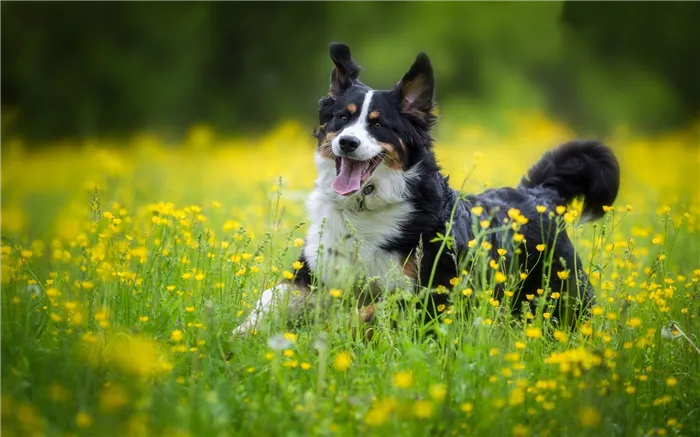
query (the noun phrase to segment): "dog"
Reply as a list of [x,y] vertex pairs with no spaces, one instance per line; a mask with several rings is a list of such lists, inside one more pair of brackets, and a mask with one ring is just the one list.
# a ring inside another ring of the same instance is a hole
[[[435,159],[431,130],[436,122],[434,95],[435,81],[433,69],[427,54],[422,51],[400,81],[391,90],[375,90],[359,81],[361,67],[354,61],[348,45],[333,43],[329,48],[332,65],[329,94],[319,99],[319,125],[315,130],[317,179],[306,203],[310,222],[295,277],[264,291],[247,319],[233,331],[237,336],[253,332],[263,316],[284,304],[290,317],[307,310],[318,288],[352,290],[357,300],[357,309],[365,308],[384,294],[402,290],[428,289],[431,312],[450,302],[450,293],[432,290],[449,290],[455,278],[461,277],[476,290],[497,283],[491,293],[493,301],[508,298],[512,312],[531,311],[537,300],[559,292],[553,319],[565,323],[574,323],[594,301],[594,293],[566,231],[561,233],[561,208],[582,197],[581,221],[600,219],[617,197],[620,181],[619,164],[613,152],[599,141],[575,140],[552,149],[530,168],[517,187],[490,189],[476,195],[464,195],[451,188]],[[466,267],[480,255],[493,267],[471,272]],[[499,271],[512,273],[518,283],[509,283],[493,276]],[[554,252],[548,264],[540,255],[541,245]]]

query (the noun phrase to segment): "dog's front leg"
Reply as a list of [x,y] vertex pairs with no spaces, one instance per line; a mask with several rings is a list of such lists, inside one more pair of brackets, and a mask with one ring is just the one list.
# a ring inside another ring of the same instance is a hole
[[311,281],[310,272],[302,257],[300,260],[304,266],[296,272],[296,276],[292,280],[282,282],[275,286],[264,291],[252,311],[243,323],[233,330],[233,334],[239,336],[243,336],[251,333],[255,330],[262,318],[271,313],[280,309],[286,304],[287,312],[288,317],[294,318],[301,314],[311,292],[309,287]]

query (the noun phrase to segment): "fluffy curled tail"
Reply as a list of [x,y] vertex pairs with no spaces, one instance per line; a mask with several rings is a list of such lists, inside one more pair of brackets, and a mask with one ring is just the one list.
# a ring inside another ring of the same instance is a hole
[[546,153],[528,172],[522,179],[520,186],[524,188],[537,188],[552,189],[556,191],[564,203],[569,203],[576,198],[583,197],[583,216],[589,219],[597,219],[604,215],[603,206],[612,205],[617,196],[620,182],[620,170],[618,160],[610,149],[600,142],[575,140],[564,144]]

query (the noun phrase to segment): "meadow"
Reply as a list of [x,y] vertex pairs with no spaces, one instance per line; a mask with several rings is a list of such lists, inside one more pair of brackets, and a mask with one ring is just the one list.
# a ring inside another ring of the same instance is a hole
[[[122,142],[105,139],[31,149],[17,139],[5,139],[2,146],[2,247],[1,270],[2,434],[6,436],[238,436],[490,435],[495,436],[700,436],[700,203],[698,126],[654,137],[639,137],[623,127],[605,140],[615,151],[622,165],[621,194],[601,221],[581,225],[575,213],[543,212],[561,215],[596,289],[597,301],[590,318],[571,333],[552,324],[546,304],[526,324],[509,323],[487,291],[463,287],[466,271],[446,293],[476,296],[485,305],[444,307],[434,336],[416,338],[411,317],[398,317],[396,302],[388,298],[377,311],[377,324],[371,341],[357,335],[349,290],[318,290],[319,295],[331,300],[330,315],[290,327],[283,319],[264,324],[250,338],[232,338],[231,331],[247,316],[260,292],[293,273],[306,228],[304,199],[315,181],[311,128],[291,121],[256,139],[219,138],[208,126],[196,126],[181,145],[147,133]],[[495,134],[477,126],[455,126],[438,134],[436,156],[455,186],[474,193],[490,186],[514,185],[545,150],[576,136],[574,132],[540,114],[515,119],[513,131]]]

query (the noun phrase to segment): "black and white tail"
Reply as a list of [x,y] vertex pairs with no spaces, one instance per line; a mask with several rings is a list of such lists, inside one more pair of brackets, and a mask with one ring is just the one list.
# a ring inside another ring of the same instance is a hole
[[576,198],[583,197],[583,216],[588,220],[598,219],[604,215],[603,206],[612,205],[617,196],[620,183],[620,173],[619,162],[611,150],[600,142],[576,140],[564,144],[547,152],[528,172],[521,180],[520,187],[534,189],[540,187],[551,193],[552,189],[557,192],[564,204],[568,204]]

